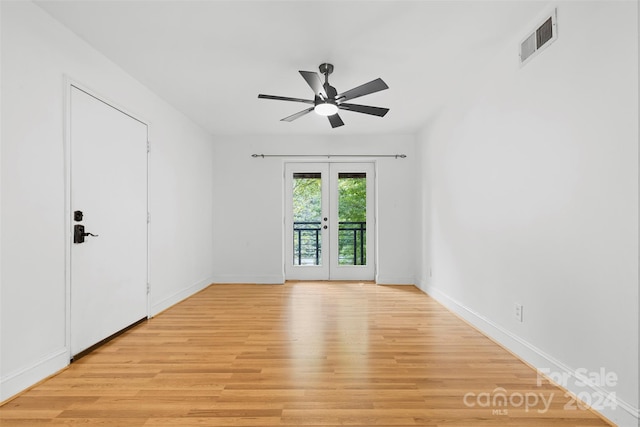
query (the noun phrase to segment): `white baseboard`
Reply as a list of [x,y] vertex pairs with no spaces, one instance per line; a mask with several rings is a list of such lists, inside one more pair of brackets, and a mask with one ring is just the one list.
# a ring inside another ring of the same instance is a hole
[[561,385],[577,397],[586,391],[592,396],[603,396],[605,401],[612,404],[596,409],[602,416],[622,427],[640,427],[640,412],[638,408],[620,398],[616,395],[596,385],[589,385],[588,382],[583,382],[582,387],[574,387],[572,383],[585,378],[578,370],[573,369],[526,341],[451,297],[436,287],[429,284],[427,280],[421,278],[417,287],[454,313],[461,317],[480,331],[535,368],[540,372],[552,372],[558,375],[562,375],[573,380]]
[[415,279],[411,277],[403,277],[385,276],[378,275],[376,278],[376,284],[383,285],[414,285]]
[[217,275],[213,277],[212,283],[219,284],[282,284],[286,281],[282,275],[260,276],[255,276],[249,275],[245,276],[239,275]]
[[48,377],[58,372],[70,364],[68,348],[65,347],[48,354],[31,364],[11,373],[0,379],[0,403],[12,397],[37,383],[43,379]]
[[[150,306],[150,318],[187,298],[210,285],[213,281],[210,277],[199,281],[165,298],[158,302],[154,303]],[[151,289],[151,295],[153,295],[153,286]]]

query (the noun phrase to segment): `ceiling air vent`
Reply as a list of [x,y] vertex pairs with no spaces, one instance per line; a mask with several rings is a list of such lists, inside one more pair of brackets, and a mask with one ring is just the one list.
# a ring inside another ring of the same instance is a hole
[[529,61],[529,60],[542,50],[551,44],[557,37],[557,11],[555,8],[550,15],[547,15],[543,21],[534,32],[529,34],[520,45],[520,62],[522,66]]

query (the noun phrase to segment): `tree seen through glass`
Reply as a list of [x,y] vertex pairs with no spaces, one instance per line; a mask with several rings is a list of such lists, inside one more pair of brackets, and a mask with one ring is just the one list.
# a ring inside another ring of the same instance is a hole
[[366,173],[339,173],[338,180],[338,217],[339,222],[338,239],[338,265],[366,265]]
[[292,192],[293,198],[293,265],[322,265],[322,245],[320,229],[321,223],[321,197],[322,185],[320,173],[294,173],[293,178],[293,188]]
[[[322,207],[321,202],[322,181],[320,173],[293,173],[293,217],[294,221],[293,246],[293,265],[322,265],[322,236],[320,232]],[[338,178],[338,265],[366,265],[366,173],[339,173]]]

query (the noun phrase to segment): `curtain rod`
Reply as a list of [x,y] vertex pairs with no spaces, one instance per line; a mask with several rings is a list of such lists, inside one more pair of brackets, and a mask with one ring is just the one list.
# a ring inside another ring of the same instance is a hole
[[299,158],[307,157],[320,158],[342,158],[346,157],[369,158],[373,157],[382,158],[407,158],[406,154],[379,154],[365,155],[343,154],[337,154],[333,155],[329,154],[325,155],[307,154],[296,155],[290,154],[252,154],[251,157],[256,158],[271,158],[269,157],[288,158],[292,157]]

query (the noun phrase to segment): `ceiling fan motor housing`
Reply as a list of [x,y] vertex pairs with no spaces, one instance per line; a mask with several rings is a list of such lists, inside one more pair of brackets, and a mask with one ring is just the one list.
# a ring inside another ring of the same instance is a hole
[[[335,99],[337,95],[337,90],[332,86],[327,83],[326,82],[323,86],[325,91],[327,95],[327,100],[325,101],[331,101],[335,102]],[[320,99],[320,97],[316,97],[316,102],[319,98],[320,102],[324,102]]]

